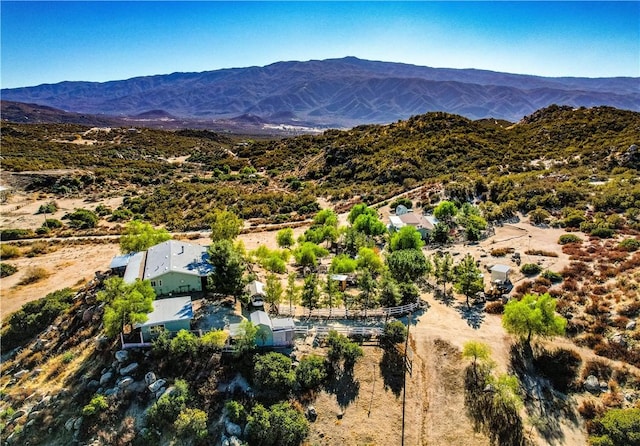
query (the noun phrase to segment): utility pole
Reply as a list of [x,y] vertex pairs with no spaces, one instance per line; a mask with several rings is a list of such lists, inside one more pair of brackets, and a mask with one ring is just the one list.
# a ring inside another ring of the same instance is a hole
[[409,330],[411,322],[411,311],[408,316],[407,330],[407,334],[405,342],[404,356],[403,367],[403,390],[402,413],[402,433],[401,446],[404,446],[405,432],[405,417],[406,395],[406,373],[408,370],[411,376],[412,372],[412,368],[409,361],[407,357],[408,348],[409,344]]

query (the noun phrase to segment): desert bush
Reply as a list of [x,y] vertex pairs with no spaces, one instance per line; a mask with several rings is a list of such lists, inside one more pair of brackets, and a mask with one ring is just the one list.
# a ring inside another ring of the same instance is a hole
[[604,238],[612,238],[615,232],[614,230],[607,227],[596,227],[590,231],[590,235],[593,237]]
[[26,238],[30,238],[34,236],[34,232],[32,230],[22,229],[4,229],[0,231],[0,240],[4,241],[17,240]]
[[515,251],[514,248],[495,248],[490,251],[490,255],[493,257],[503,257]]
[[383,337],[383,341],[389,345],[392,345],[405,342],[407,334],[407,329],[405,325],[400,321],[396,320],[387,323],[384,328]]
[[553,283],[557,283],[562,282],[563,278],[561,274],[549,270],[545,270],[541,275],[541,277],[548,280]]
[[92,228],[96,227],[99,219],[97,215],[92,211],[85,209],[78,209],[71,213],[66,215],[62,218],[69,220],[69,226],[76,229],[85,229]]
[[578,408],[579,414],[586,420],[592,420],[597,417],[601,416],[605,411],[604,407],[596,402],[592,400],[584,400]]
[[36,214],[51,214],[55,213],[58,209],[57,203],[52,201],[52,202],[47,203],[40,206]]
[[635,301],[628,303],[620,308],[619,310],[619,314],[623,316],[630,317],[634,317],[638,316],[639,313],[640,315],[640,300],[635,300]]
[[640,247],[640,240],[639,240],[635,238],[628,238],[623,240],[618,244],[618,248],[625,251],[632,252],[637,251]]
[[552,251],[540,250],[526,250],[525,253],[527,255],[537,256],[552,257],[558,257],[558,254]]
[[45,269],[41,267],[29,267],[26,271],[24,275],[17,284],[23,286],[37,282],[46,278],[49,276],[49,272]]
[[230,400],[226,402],[224,407],[228,417],[233,423],[240,424],[244,424],[246,420],[247,413],[245,407],[240,403],[234,400]]
[[534,263],[527,263],[522,265],[520,269],[523,274],[527,276],[532,276],[537,274],[541,272],[542,271],[542,267],[541,266]]
[[295,372],[297,382],[299,383],[302,388],[309,389],[313,389],[323,384],[327,377],[327,372],[325,363],[322,357],[315,355],[311,355],[302,359]]
[[204,439],[208,433],[207,426],[208,418],[207,413],[199,409],[191,408],[184,408],[178,415],[173,425],[179,437],[194,437],[199,440]]
[[18,268],[15,266],[10,264],[4,263],[0,263],[0,278],[8,277],[16,272],[17,272]]
[[574,243],[581,243],[582,239],[578,236],[574,234],[564,234],[560,236],[558,240],[558,244],[563,245]]
[[109,406],[108,402],[105,396],[101,395],[94,395],[89,403],[83,407],[82,411],[82,415],[88,417],[93,416],[102,412],[106,410]]
[[20,256],[20,252],[19,248],[13,245],[10,245],[5,243],[0,245],[0,259],[9,259],[16,258]]
[[185,409],[190,397],[188,383],[183,380],[179,379],[174,382],[173,391],[164,393],[147,411],[147,421],[148,425],[157,428],[161,428],[174,423],[180,413]]
[[495,302],[490,302],[485,305],[485,312],[489,314],[502,314],[504,310],[504,304],[500,301],[493,301]]
[[48,253],[50,249],[50,247],[48,243],[42,241],[38,241],[31,244],[28,251],[25,253],[26,257],[34,257]]
[[60,220],[54,219],[45,219],[45,223],[44,221],[43,226],[49,229],[56,229],[60,228],[64,225],[63,224]]
[[296,375],[292,368],[292,360],[281,353],[271,352],[262,355],[258,354],[254,356],[254,384],[261,389],[270,392],[277,392],[285,394],[292,389],[296,379]]
[[213,330],[208,332],[200,338],[200,343],[202,347],[206,349],[219,350],[225,345],[228,335],[224,330]]

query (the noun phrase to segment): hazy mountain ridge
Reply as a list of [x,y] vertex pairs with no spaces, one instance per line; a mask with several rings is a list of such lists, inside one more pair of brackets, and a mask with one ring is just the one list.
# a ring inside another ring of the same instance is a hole
[[442,69],[394,63],[369,61],[349,58],[302,62],[279,62],[263,67],[236,68],[196,73],[177,73],[101,83],[71,82],[2,90],[2,99],[47,105],[68,111],[116,116],[136,116],[152,110],[162,110],[173,117],[201,119],[228,119],[243,115],[254,115],[266,121],[277,122],[294,122],[298,120],[317,125],[332,126],[351,126],[366,123],[386,123],[431,111],[445,111],[476,119],[490,117],[514,121],[553,103],[587,107],[607,105],[622,109],[640,111],[640,83],[637,78],[550,78],[502,73],[471,69]]

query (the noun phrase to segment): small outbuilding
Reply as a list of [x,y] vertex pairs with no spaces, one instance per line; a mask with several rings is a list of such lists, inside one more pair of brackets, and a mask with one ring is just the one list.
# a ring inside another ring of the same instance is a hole
[[277,318],[271,319],[267,313],[263,311],[256,311],[250,314],[250,320],[257,328],[256,344],[263,347],[270,346],[288,346],[292,345],[295,332],[295,325],[292,318]]
[[265,288],[265,284],[259,281],[255,280],[246,285],[244,291],[249,297],[250,304],[254,307],[263,307],[266,296]]
[[491,281],[494,282],[506,283],[509,282],[509,273],[511,272],[511,268],[507,265],[499,264],[495,264],[497,265],[492,266],[490,270],[491,274]]
[[347,287],[348,283],[349,276],[345,274],[333,274],[330,276],[330,280],[338,282],[340,290],[341,291],[345,291]]

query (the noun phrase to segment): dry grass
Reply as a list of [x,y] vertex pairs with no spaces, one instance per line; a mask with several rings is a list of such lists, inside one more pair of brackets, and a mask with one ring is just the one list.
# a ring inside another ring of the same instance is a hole
[[32,284],[40,281],[45,279],[51,275],[45,268],[41,267],[31,267],[27,269],[27,270],[20,280],[18,281],[17,285],[24,286]]

